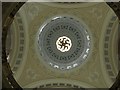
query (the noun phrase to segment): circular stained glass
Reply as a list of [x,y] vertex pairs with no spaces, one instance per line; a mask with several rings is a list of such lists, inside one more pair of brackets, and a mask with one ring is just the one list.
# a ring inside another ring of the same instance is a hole
[[88,33],[86,28],[85,27],[81,22],[74,18],[69,16],[58,16],[60,17],[55,17],[45,23],[40,29],[40,31],[38,41],[39,46],[41,54],[43,58],[46,63],[54,68],[62,70],[67,70],[73,68],[82,64],[86,59],[90,50],[90,37]]

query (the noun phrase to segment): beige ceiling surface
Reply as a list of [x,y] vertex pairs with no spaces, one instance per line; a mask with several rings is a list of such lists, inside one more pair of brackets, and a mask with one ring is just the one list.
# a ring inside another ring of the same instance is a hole
[[[115,15],[108,6],[104,3],[90,3],[91,5],[87,4],[80,7],[75,7],[75,5],[71,8],[60,7],[56,7],[55,4],[51,4],[35,3],[26,3],[20,10],[18,14],[16,16],[11,28],[14,30],[11,32],[14,32],[12,37],[13,39],[11,47],[14,48],[11,52],[10,56],[11,56],[9,60],[14,73],[14,75],[19,84],[23,87],[28,87],[32,86],[35,87],[41,85],[42,85],[40,81],[52,83],[55,82],[62,82],[68,81],[68,83],[73,82],[75,82],[72,84],[82,84],[78,86],[87,87],[110,87],[110,86],[113,82],[109,77],[109,76],[106,69],[104,65],[104,52],[103,54],[105,40],[104,39],[106,34],[105,34],[110,21],[112,17],[116,17]],[[63,72],[58,70],[53,69],[45,64],[43,60],[45,60],[39,55],[38,51],[39,52],[36,39],[39,31],[40,26],[47,20],[52,17],[59,15],[70,15],[76,17],[80,20],[81,20],[88,26],[91,39],[91,50],[86,62],[82,65],[72,70]],[[112,41],[109,42],[115,41],[117,37],[115,37],[117,33],[117,19],[115,19],[113,23],[112,29],[115,29],[114,36],[110,34],[111,40],[113,36],[114,37]],[[117,71],[116,64],[114,64],[114,55],[113,55],[110,60],[111,60],[113,67],[114,76],[118,75],[117,74]],[[114,48],[114,44],[111,49]],[[112,51],[116,52],[118,51],[114,50]],[[106,78],[108,74],[108,78],[106,80]],[[111,51],[108,52],[111,53]],[[18,64],[15,63],[18,62]],[[14,68],[16,67],[17,69]]]

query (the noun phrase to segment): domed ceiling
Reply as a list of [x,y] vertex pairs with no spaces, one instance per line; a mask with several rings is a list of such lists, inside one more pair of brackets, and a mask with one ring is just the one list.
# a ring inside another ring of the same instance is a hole
[[8,57],[7,59],[10,64],[12,70],[15,78],[22,88],[37,88],[52,87],[50,88],[59,87],[64,87],[69,88],[67,87],[82,88],[106,88],[111,86],[114,82],[118,73],[118,47],[118,19],[114,12],[112,11],[106,3],[25,3],[18,12],[15,17],[10,29],[7,39],[7,49]]

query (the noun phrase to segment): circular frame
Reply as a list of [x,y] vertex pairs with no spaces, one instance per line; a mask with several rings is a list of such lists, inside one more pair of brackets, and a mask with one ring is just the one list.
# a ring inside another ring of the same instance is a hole
[[[62,70],[68,70],[76,67],[81,65],[82,64],[86,61],[90,51],[91,43],[91,38],[88,32],[87,28],[85,28],[85,26],[87,27],[83,22],[79,21],[75,18],[71,16],[66,15],[62,15],[60,16],[56,16],[46,21],[41,27],[39,31],[38,40],[38,44],[40,51],[39,50],[40,56],[41,54],[43,58],[47,63],[48,64],[53,67]],[[55,41],[60,37],[68,37],[72,40],[69,41],[72,41],[72,45],[71,50],[70,50],[66,52],[62,52],[57,49],[55,43],[56,43]]]

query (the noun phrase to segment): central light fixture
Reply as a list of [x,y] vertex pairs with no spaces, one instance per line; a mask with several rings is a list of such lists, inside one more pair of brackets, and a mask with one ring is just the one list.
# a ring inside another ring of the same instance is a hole
[[71,39],[70,39],[66,36],[62,36],[61,38],[60,36],[56,42],[57,49],[61,51],[61,52],[65,52],[69,51],[72,45]]

